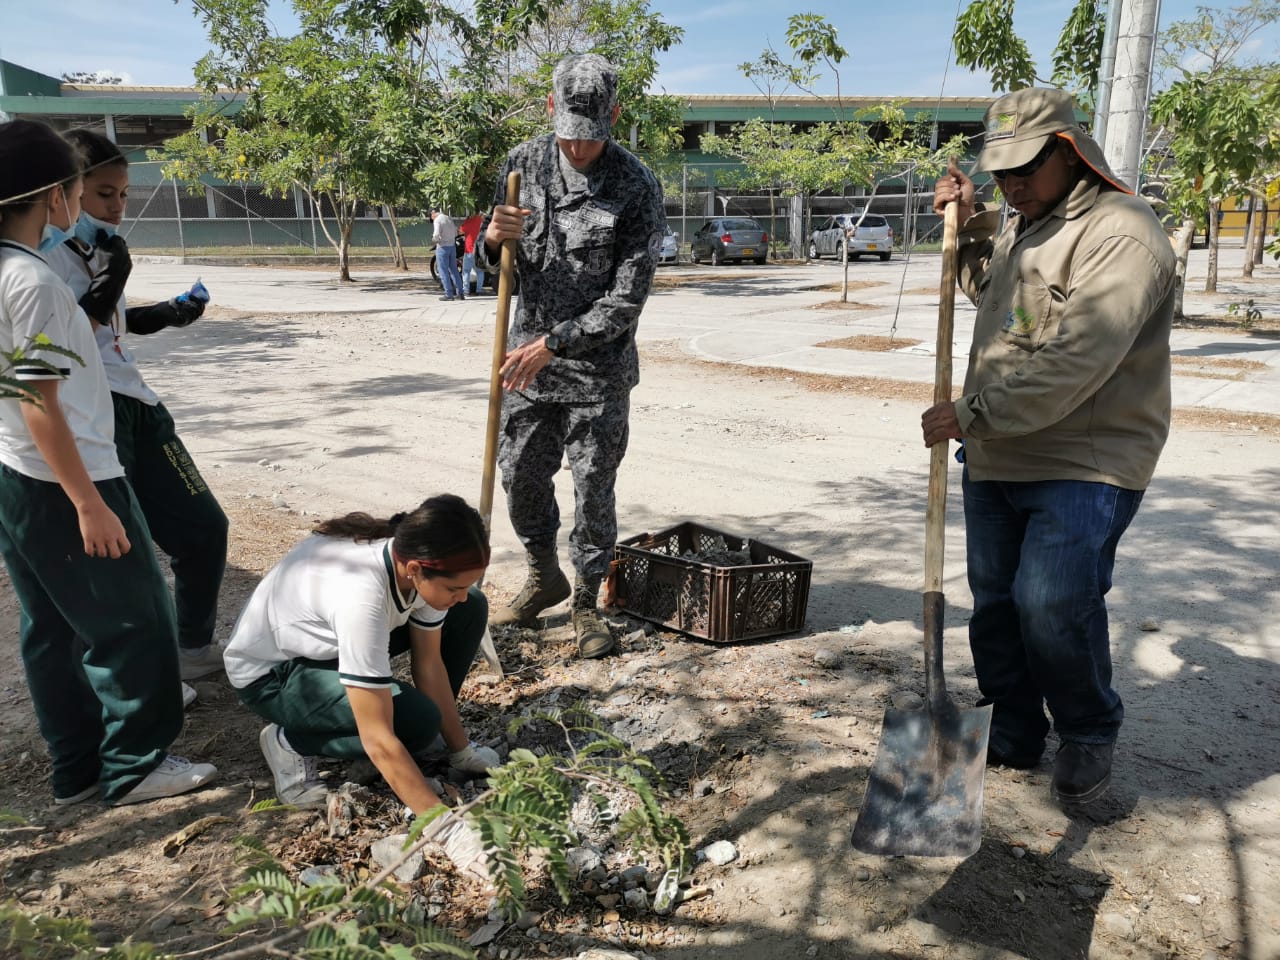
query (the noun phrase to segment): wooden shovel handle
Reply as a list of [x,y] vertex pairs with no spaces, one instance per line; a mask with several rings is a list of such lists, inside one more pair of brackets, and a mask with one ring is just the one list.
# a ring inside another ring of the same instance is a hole
[[[933,399],[935,404],[951,400],[952,387],[952,349],[956,282],[958,270],[957,242],[958,226],[958,209],[955,202],[947,203],[944,213],[943,253],[936,349],[935,377]],[[942,592],[949,441],[935,443],[931,450],[926,522],[925,561],[925,592]]]
[[[518,239],[512,238],[503,241],[501,249],[497,307],[492,359],[482,485],[479,511],[486,530],[490,530],[495,481],[499,426],[503,396],[501,370],[506,355],[511,301],[515,281],[514,274]],[[504,201],[508,205],[518,206],[522,175],[517,170],[508,174]]]

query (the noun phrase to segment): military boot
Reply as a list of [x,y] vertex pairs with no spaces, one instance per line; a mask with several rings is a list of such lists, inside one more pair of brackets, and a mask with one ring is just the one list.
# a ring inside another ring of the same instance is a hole
[[510,604],[493,612],[490,617],[490,624],[495,626],[516,625],[527,627],[535,625],[539,613],[567,599],[571,593],[570,583],[559,567],[555,549],[544,552],[529,552],[528,557],[528,572],[526,581],[520,592]]
[[584,658],[591,659],[603,657],[613,649],[614,639],[607,625],[600,615],[596,605],[599,586],[599,581],[579,580],[576,584],[573,592],[572,611],[572,620],[577,640],[579,655]]

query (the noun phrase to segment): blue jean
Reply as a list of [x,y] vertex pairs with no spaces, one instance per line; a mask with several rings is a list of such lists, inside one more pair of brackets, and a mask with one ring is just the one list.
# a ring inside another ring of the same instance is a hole
[[971,481],[966,468],[963,479],[968,576],[975,606],[968,633],[983,704],[993,703],[991,747],[1009,755],[1039,758],[1049,726],[1043,710],[1046,705],[1061,740],[1097,744],[1114,742],[1124,715],[1120,696],[1111,688],[1112,672],[1105,596],[1111,587],[1116,546],[1140,506],[1143,493],[1103,483],[1067,480],[1030,482]]
[[[482,275],[475,269],[475,253],[464,253],[462,264],[462,289],[466,294],[478,293],[482,285]],[[476,276],[476,281],[473,289],[472,280],[473,272]]]
[[463,291],[461,276],[459,271],[455,246],[451,243],[436,245],[436,255],[439,275],[446,297],[456,297],[462,295]]

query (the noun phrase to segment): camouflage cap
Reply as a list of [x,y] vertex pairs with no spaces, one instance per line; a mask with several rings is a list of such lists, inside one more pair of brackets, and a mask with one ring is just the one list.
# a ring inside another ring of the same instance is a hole
[[1024,88],[1001,97],[988,108],[984,117],[984,144],[975,167],[976,171],[1006,170],[1021,166],[1035,158],[1050,137],[1056,136],[1069,142],[1085,164],[1118,189],[1132,193],[1110,169],[1097,142],[1084,132],[1076,118],[1074,100],[1068,92],[1051,88]]
[[562,139],[600,141],[609,139],[616,99],[617,69],[605,58],[596,54],[576,54],[565,57],[556,67],[553,76],[553,122],[555,134]]

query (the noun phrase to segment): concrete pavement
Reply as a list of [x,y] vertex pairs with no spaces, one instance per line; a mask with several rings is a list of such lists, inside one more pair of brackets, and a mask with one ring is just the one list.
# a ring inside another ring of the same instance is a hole
[[[689,354],[707,360],[845,377],[875,377],[924,383],[933,382],[940,256],[926,254],[884,262],[860,261],[849,265],[851,305],[839,303],[842,265],[828,260],[803,265],[666,267],[641,319],[640,340],[676,342]],[[128,285],[131,298],[167,298],[202,276],[218,306],[242,312],[366,315],[409,323],[488,327],[496,315],[493,295],[446,303],[429,277],[386,271],[356,271],[357,283],[338,283],[335,270],[181,264],[140,257]],[[1280,416],[1280,336],[1248,334],[1234,327],[1175,329],[1171,343],[1174,356],[1173,405]],[[1280,269],[1268,261],[1249,283],[1239,279],[1241,251],[1229,248],[1220,253],[1219,295],[1203,295],[1206,252],[1193,250],[1185,306],[1189,315],[1226,316],[1229,305],[1250,300],[1272,322],[1280,315]],[[957,295],[955,318],[955,381],[960,383],[972,335],[974,310],[963,295]],[[856,336],[902,339],[901,348],[863,350],[823,347],[818,344]]]

